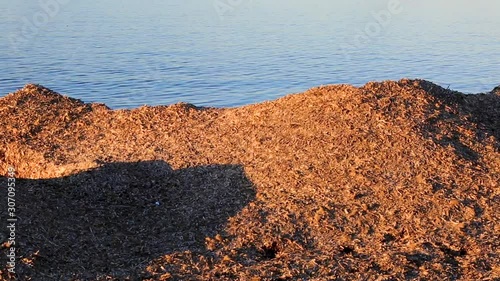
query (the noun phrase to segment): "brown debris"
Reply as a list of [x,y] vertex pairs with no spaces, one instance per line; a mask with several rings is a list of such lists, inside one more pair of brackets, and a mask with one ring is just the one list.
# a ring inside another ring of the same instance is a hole
[[[467,95],[442,88],[428,81],[403,79],[397,82],[369,83],[359,88],[347,85],[324,86],[269,102],[230,109],[200,108],[187,104],[139,108],[131,110],[112,110],[101,104],[88,104],[60,95],[38,85],[29,85],[0,99],[0,168],[5,177],[9,166],[16,168],[17,256],[16,275],[9,275],[6,268],[8,246],[0,248],[0,275],[2,279],[37,280],[496,280],[500,277],[500,191],[500,96],[496,94]],[[7,181],[3,179],[2,198],[6,198]],[[0,217],[7,218],[7,207],[1,207]],[[3,218],[0,235],[6,236]]]

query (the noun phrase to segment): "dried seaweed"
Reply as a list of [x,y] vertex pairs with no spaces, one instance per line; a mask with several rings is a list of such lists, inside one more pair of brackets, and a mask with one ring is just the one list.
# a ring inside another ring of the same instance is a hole
[[[6,173],[8,166],[15,166],[18,178],[19,239],[17,278],[21,280],[413,280],[494,280],[500,278],[500,193],[500,96],[493,91],[489,94],[467,95],[442,88],[428,81],[404,79],[396,82],[369,83],[359,88],[347,85],[324,86],[269,102],[230,109],[200,108],[187,104],[138,108],[131,110],[112,110],[101,104],[88,104],[60,95],[38,85],[30,85],[0,100],[0,168]],[[0,258],[1,276],[8,281],[11,276],[5,270],[7,247],[4,243]],[[0,215],[5,218],[6,208],[1,208]]]

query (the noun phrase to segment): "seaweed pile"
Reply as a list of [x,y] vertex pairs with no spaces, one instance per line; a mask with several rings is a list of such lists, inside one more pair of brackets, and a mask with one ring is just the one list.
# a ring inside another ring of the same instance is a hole
[[7,207],[1,208],[0,276],[8,280],[265,280],[500,280],[500,97],[496,92],[468,95],[446,89],[427,81],[403,79],[399,81],[371,82],[361,87],[346,85],[323,86],[268,102],[235,108],[202,108],[182,103],[168,106],[142,107],[131,110],[112,110],[102,104],[89,104],[61,95],[39,85],[29,85],[0,99],[0,170],[3,174],[1,198],[7,198],[7,179],[9,166],[16,170],[16,274],[8,272],[7,254],[12,246],[7,241]]

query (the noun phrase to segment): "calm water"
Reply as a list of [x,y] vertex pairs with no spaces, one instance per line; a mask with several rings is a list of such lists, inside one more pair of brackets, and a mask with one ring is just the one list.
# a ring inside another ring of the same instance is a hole
[[131,108],[146,104],[167,104],[183,101],[206,106],[235,106],[272,99],[323,84],[344,83],[360,85],[372,80],[400,79],[404,77],[429,79],[443,86],[467,92],[489,91],[500,82],[500,0],[413,1],[407,0],[374,0],[343,1],[327,0],[298,1],[294,0],[137,0],[92,2],[79,0],[0,1],[0,61],[2,68],[0,76],[0,96],[12,92],[29,82],[41,84],[59,92],[90,102],[103,102],[113,108]]

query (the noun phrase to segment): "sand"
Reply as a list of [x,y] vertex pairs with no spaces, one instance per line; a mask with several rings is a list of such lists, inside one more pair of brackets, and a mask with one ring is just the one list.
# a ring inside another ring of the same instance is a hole
[[[16,274],[7,272],[8,242],[0,246],[0,277],[8,280],[197,280],[500,280],[500,96],[496,92],[468,95],[445,89],[428,81],[403,79],[399,81],[371,82],[360,88],[347,85],[323,86],[268,102],[235,108],[202,108],[187,104],[136,108],[132,110],[112,110],[102,104],[89,104],[64,96],[38,85],[29,85],[0,99],[0,170],[3,174],[1,196],[6,204],[8,167],[16,169]],[[7,237],[7,206],[2,203],[0,211],[2,237]]]

